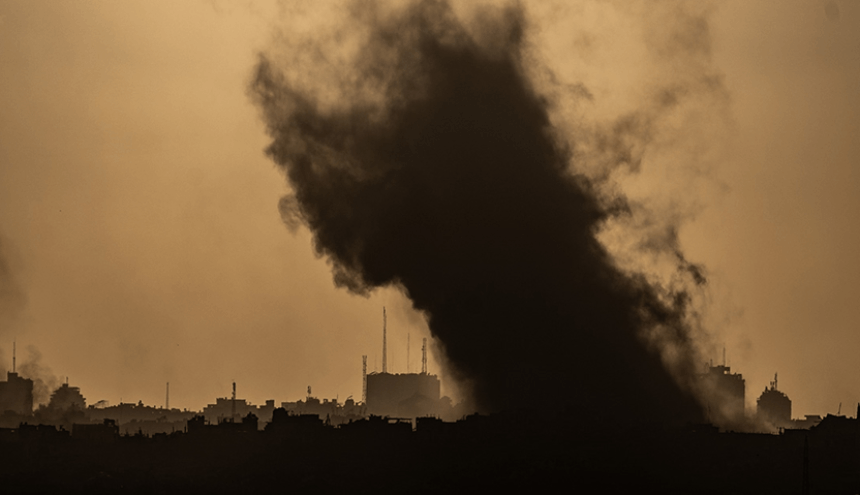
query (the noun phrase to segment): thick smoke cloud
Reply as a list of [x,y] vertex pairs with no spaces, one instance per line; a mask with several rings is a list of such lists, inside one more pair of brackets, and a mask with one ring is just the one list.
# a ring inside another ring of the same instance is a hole
[[[643,120],[622,122],[608,131],[583,135],[583,146],[551,117],[556,101],[537,89],[534,82],[536,60],[528,42],[529,23],[521,7],[478,10],[467,24],[444,2],[427,1],[388,11],[365,1],[347,14],[348,22],[331,36],[318,33],[302,42],[283,36],[281,50],[261,56],[251,87],[273,140],[267,152],[284,171],[294,194],[282,200],[280,208],[289,226],[306,225],[313,233],[316,252],[331,261],[335,283],[361,295],[382,286],[399,286],[423,314],[444,352],[448,371],[469,387],[477,408],[487,411],[528,405],[569,407],[582,416],[641,420],[696,419],[701,411],[687,391],[696,358],[689,328],[689,296],[684,287],[705,283],[701,270],[684,259],[672,227],[640,240],[644,250],[667,251],[680,283],[668,287],[620,266],[597,237],[610,224],[634,217],[635,207],[608,184],[612,172],[584,174],[585,167],[595,167],[579,151],[590,147],[613,157],[627,147],[628,166],[633,159],[628,136],[645,132]],[[579,87],[576,97],[589,98],[588,90]]]

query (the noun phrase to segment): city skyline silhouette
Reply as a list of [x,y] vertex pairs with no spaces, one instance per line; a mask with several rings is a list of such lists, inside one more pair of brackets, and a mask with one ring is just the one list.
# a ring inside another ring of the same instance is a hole
[[606,2],[433,0],[28,2],[0,2],[0,373],[0,485],[11,492],[162,493],[302,489],[389,492],[594,490],[672,493],[855,493],[860,485],[860,389],[859,334],[860,212],[860,3],[844,0],[769,3],[739,1]]

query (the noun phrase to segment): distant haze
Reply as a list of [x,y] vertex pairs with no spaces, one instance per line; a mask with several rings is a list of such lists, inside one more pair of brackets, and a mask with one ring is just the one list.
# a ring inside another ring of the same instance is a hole
[[[402,271],[355,270],[367,260],[335,252],[305,226],[284,227],[280,211],[291,209],[281,198],[299,194],[265,151],[271,143],[259,97],[248,90],[258,75],[262,51],[278,71],[291,41],[305,38],[308,50],[326,46],[323,36],[354,13],[333,3],[319,8],[316,3],[152,2],[76,3],[33,1],[0,4],[0,277],[0,364],[10,367],[12,341],[17,339],[20,365],[36,349],[44,373],[79,387],[90,404],[102,399],[164,404],[165,382],[170,381],[171,406],[197,408],[229,394],[231,381],[251,402],[297,400],[312,386],[314,395],[340,399],[361,394],[361,356],[367,354],[370,369],[381,367],[382,305],[389,314],[389,368],[406,370],[406,334],[410,334],[412,371],[418,371],[421,337],[432,337],[423,317],[398,289],[382,288],[358,296],[334,284],[333,268],[362,290],[396,280],[423,301]],[[465,70],[500,75],[474,79],[510,95],[493,98],[520,102],[545,129],[525,149],[506,141],[502,161],[515,158],[510,150],[545,149],[545,179],[560,192],[533,196],[517,168],[507,169],[526,196],[539,202],[486,203],[488,218],[506,214],[514,225],[508,238],[480,235],[534,259],[555,284],[574,268],[557,265],[563,242],[540,257],[537,239],[556,228],[527,219],[580,222],[570,233],[594,224],[609,266],[578,260],[584,273],[612,273],[637,288],[610,287],[609,294],[653,294],[662,305],[666,294],[688,294],[682,325],[696,352],[646,354],[664,362],[720,360],[724,344],[729,365],[746,377],[748,407],[778,371],[780,388],[792,399],[794,415],[823,414],[860,401],[860,364],[855,358],[858,318],[860,180],[857,171],[860,94],[860,5],[847,1],[667,3],[639,7],[625,2],[522,2],[522,14],[489,14],[483,31],[470,21],[479,10],[473,2],[452,3],[453,19],[436,24],[425,39],[446,48],[469,63]],[[469,321],[458,311],[440,317],[439,328],[536,325],[518,345],[500,338],[505,353],[541,354],[550,372],[589,368],[597,357],[572,335],[550,337],[537,322],[567,319],[539,303],[547,292],[531,290],[533,271],[520,268],[493,280],[492,299],[461,304],[499,305],[499,281],[523,281],[501,307],[524,301],[517,319]],[[408,64],[441,60],[418,50],[414,61],[395,49],[384,57],[368,54],[367,61],[402,65],[397,83],[414,82],[432,89],[453,81],[448,70],[413,78]],[[455,344],[442,338],[431,345],[431,372],[443,373],[443,393],[459,395],[448,373],[480,380],[479,369],[445,364]],[[542,214],[559,198],[576,198],[594,207],[590,218]],[[390,28],[384,8],[376,21],[344,33],[351,39]],[[379,120],[363,128],[374,143],[400,143]],[[536,372],[533,362],[504,359],[486,369]],[[448,209],[469,198],[470,179],[462,176],[463,193],[435,205]],[[343,52],[321,51],[337,69],[353,56],[346,43]],[[388,116],[407,121],[415,98],[404,98]],[[439,121],[426,117],[419,124],[397,125],[397,132],[433,133],[422,127]],[[431,277],[450,278],[455,264],[422,267]],[[483,191],[501,199],[511,192],[505,183],[488,183]],[[485,334],[465,347],[472,353],[503,333]],[[580,163],[581,181],[558,169]],[[419,247],[452,240],[419,241],[421,233],[406,239]],[[500,392],[489,385],[484,403],[493,405]],[[510,265],[511,254],[500,251],[497,265]],[[439,244],[425,259],[449,253]],[[320,77],[318,90],[327,90],[329,77]],[[624,379],[630,372],[606,363]],[[484,105],[476,95],[463,104]],[[434,95],[439,113],[449,109]],[[493,232],[500,219],[481,226]],[[509,128],[500,115],[491,123]],[[385,156],[373,146],[367,156]],[[697,286],[694,272],[708,280]]]

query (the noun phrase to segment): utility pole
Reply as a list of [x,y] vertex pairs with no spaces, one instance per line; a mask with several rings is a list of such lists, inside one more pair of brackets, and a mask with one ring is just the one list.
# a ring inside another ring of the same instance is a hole
[[363,387],[362,396],[362,402],[366,404],[367,398],[367,356],[363,354],[362,359],[363,363],[362,374]]
[[427,374],[427,358],[426,349],[427,339],[425,338],[423,339],[422,350],[422,374]]
[[232,384],[232,389],[233,389],[232,393],[231,410],[231,422],[235,422],[236,410],[236,385],[235,380]]
[[385,307],[383,307],[383,345],[382,368],[382,373],[387,373],[387,319]]

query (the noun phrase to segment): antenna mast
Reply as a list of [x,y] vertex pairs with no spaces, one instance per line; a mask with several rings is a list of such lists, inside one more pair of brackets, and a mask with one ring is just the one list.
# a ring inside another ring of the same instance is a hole
[[13,368],[12,372],[15,373],[16,371],[16,340],[13,340]]
[[427,364],[426,347],[426,343],[427,339],[425,338],[423,339],[422,348],[422,374],[427,374]]
[[165,409],[169,410],[169,382],[167,382],[166,387],[166,392]]
[[236,385],[235,380],[232,384],[233,392],[232,391],[231,412],[231,421],[234,421],[236,413]]
[[383,307],[383,345],[382,368],[382,373],[387,373],[387,319],[385,307]]
[[366,404],[367,398],[367,356],[363,354],[362,359],[363,362],[362,373],[363,388],[362,395],[362,402]]

